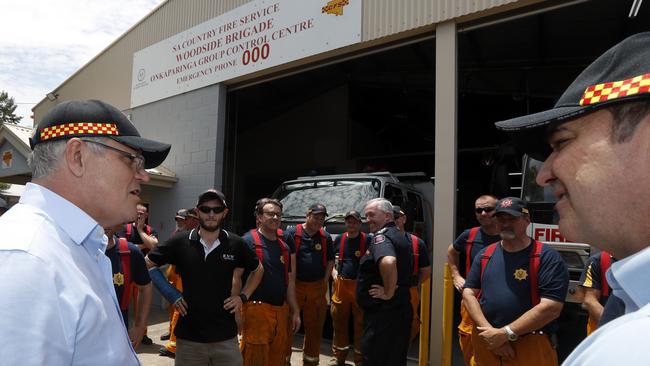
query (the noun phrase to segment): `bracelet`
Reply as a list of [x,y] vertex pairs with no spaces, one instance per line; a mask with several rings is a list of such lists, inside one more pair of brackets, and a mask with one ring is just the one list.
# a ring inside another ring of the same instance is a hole
[[241,298],[242,302],[243,303],[247,302],[248,298],[247,297],[244,293],[240,293],[239,296]]

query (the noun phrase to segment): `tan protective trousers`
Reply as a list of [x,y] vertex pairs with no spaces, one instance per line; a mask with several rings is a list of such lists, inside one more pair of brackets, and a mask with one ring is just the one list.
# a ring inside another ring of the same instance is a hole
[[287,304],[280,306],[276,306],[264,303],[254,301],[250,301],[242,305],[242,318],[243,322],[242,337],[240,345],[240,349],[242,353],[244,366],[281,366],[285,364],[287,345],[290,341],[289,328],[289,308]]
[[296,281],[296,295],[298,307],[302,312],[302,323],[304,327],[305,334],[303,348],[303,365],[318,365],[320,352],[320,346],[327,308],[326,295],[326,283],[322,280],[311,282]]
[[474,356],[471,361],[470,366],[557,366],[558,362],[556,352],[553,348],[547,334],[529,334],[521,337],[516,341],[509,343],[513,346],[515,353],[515,358],[511,359],[509,358],[496,356],[493,352],[487,349],[484,341],[480,339],[475,327],[472,333],[472,343],[474,352]]
[[357,280],[345,279],[339,276],[334,283],[331,308],[331,314],[333,321],[333,329],[334,333],[332,347],[333,354],[339,363],[345,363],[350,346],[349,328],[348,327],[350,315],[353,315],[354,329],[354,339],[353,343],[354,359],[355,365],[360,365],[362,360],[361,347],[361,335],[363,331],[363,312],[356,302],[356,290]]
[[461,301],[460,310],[461,319],[460,323],[458,327],[458,333],[460,348],[463,354],[465,364],[469,366],[473,355],[472,338],[472,332],[474,328],[474,324],[465,306],[463,301]]

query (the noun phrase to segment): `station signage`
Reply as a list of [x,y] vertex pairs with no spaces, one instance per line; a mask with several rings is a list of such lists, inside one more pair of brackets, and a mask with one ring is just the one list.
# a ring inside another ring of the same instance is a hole
[[303,58],[357,43],[361,41],[362,0],[257,0],[248,3],[139,51],[133,57],[131,108],[155,101]]

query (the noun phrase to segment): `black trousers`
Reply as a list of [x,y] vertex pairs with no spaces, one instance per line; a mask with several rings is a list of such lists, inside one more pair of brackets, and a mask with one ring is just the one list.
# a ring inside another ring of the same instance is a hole
[[364,309],[364,327],[361,341],[361,345],[363,356],[362,366],[399,366],[406,365],[406,360],[410,337],[411,324],[413,315],[411,306],[408,302],[404,305],[392,306],[389,309],[381,306],[375,308]]

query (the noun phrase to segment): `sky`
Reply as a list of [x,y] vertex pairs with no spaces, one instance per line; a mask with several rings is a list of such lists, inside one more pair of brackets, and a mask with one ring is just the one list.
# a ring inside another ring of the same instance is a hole
[[0,90],[7,91],[18,105],[15,114],[24,117],[19,124],[31,127],[33,123],[30,117],[32,107],[131,27],[165,0],[0,0],[2,19],[0,23]]

